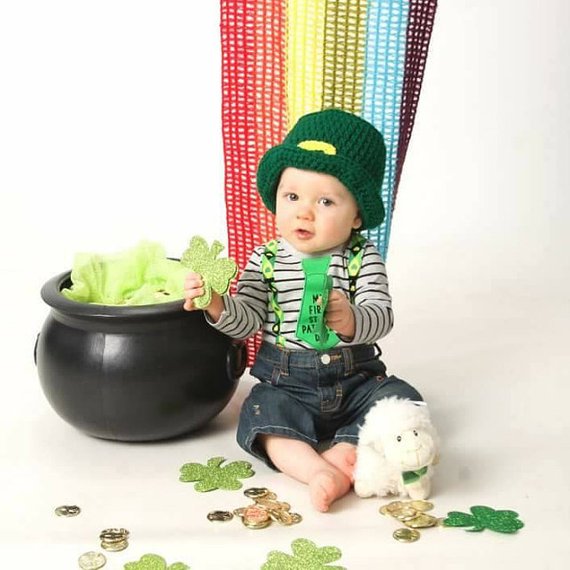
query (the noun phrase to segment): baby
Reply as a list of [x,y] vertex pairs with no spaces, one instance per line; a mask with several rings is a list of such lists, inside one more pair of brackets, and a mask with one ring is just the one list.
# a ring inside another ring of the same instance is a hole
[[[235,339],[245,339],[263,329],[263,341],[250,374],[259,380],[242,406],[236,438],[241,447],[270,466],[308,485],[313,506],[324,513],[334,501],[351,491],[359,430],[366,414],[378,399],[393,396],[421,401],[421,395],[406,382],[388,374],[374,343],[389,333],[394,323],[384,262],[375,246],[358,232],[380,225],[385,215],[380,195],[385,163],[385,148],[382,136],[369,122],[342,110],[330,109],[302,116],[281,144],[269,149],[258,164],[257,188],[267,208],[275,214],[280,238],[255,248],[238,282],[236,296],[214,294],[205,312],[209,324]],[[185,310],[195,310],[193,299],[203,294],[201,275],[189,273],[185,282]]]

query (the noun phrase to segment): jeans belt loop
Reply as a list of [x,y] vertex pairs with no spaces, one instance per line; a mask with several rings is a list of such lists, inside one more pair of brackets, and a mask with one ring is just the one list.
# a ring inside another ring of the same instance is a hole
[[343,347],[342,350],[343,357],[345,369],[345,374],[350,376],[353,372],[353,364],[352,351],[350,347]]
[[289,363],[290,351],[286,349],[282,349],[281,352],[281,360],[280,364],[281,374],[285,376],[289,376]]

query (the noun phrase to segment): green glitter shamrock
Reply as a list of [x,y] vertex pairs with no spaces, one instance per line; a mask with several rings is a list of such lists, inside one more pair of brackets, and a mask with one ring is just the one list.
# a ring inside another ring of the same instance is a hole
[[212,296],[212,290],[219,294],[223,294],[227,292],[231,282],[237,274],[238,269],[237,264],[230,258],[216,259],[224,247],[220,242],[214,241],[210,249],[207,243],[201,236],[194,236],[191,240],[188,247],[183,253],[180,261],[182,265],[199,274],[202,278],[204,285],[204,294],[194,299],[194,303],[197,308],[203,309],[210,304]]
[[155,554],[144,554],[138,562],[132,562],[124,564],[124,570],[190,570],[190,567],[183,563],[177,562],[169,566],[163,558]]
[[449,512],[447,518],[443,520],[444,526],[453,527],[471,527],[467,532],[478,532],[482,531],[486,528],[493,531],[503,533],[515,533],[524,526],[524,523],[518,519],[518,513],[510,510],[495,510],[486,506],[474,506],[470,508],[471,514],[455,511]]
[[293,541],[291,547],[293,552],[293,556],[277,551],[271,551],[268,555],[267,561],[261,568],[261,570],[319,570],[323,569],[330,570],[347,570],[341,566],[329,566],[328,563],[336,561],[342,556],[342,552],[336,547],[332,546],[318,547],[311,540],[301,538]]
[[230,490],[236,490],[241,488],[242,484],[237,478],[248,478],[254,475],[251,464],[245,461],[235,461],[220,468],[221,463],[226,459],[222,457],[214,457],[208,460],[207,465],[203,465],[198,463],[188,463],[183,465],[180,469],[181,472],[180,481],[185,482],[197,482],[194,486],[196,491],[204,492],[217,489]]

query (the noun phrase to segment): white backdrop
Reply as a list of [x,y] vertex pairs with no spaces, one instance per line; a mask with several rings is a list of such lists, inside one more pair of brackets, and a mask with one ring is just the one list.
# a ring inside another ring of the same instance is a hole
[[[470,495],[458,505],[458,481],[474,483],[469,465],[472,454],[478,456],[476,475],[489,492],[479,499],[526,509],[527,519],[536,514],[536,530],[553,522],[542,521],[537,488],[553,501],[570,490],[564,471],[570,467],[563,435],[570,426],[566,406],[570,396],[567,351],[569,304],[569,169],[570,4],[565,0],[440,0],[417,118],[397,201],[387,262],[397,326],[382,345],[389,368],[414,382],[432,402],[448,449],[447,477],[456,494],[453,508],[476,504]],[[0,247],[2,275],[2,394],[0,487],[4,496],[0,526],[7,525],[40,491],[29,470],[42,470],[37,457],[50,452],[38,434],[55,429],[61,446],[71,437],[88,442],[53,415],[39,388],[32,358],[33,344],[48,311],[38,295],[44,281],[70,267],[76,251],[118,252],[146,238],[164,243],[169,255],[178,255],[194,233],[226,242],[221,127],[219,1],[77,0],[7,0],[0,3]],[[539,540],[547,539],[531,526],[518,539],[519,569],[530,563]],[[560,546],[570,518],[567,505],[549,516],[557,517]],[[1,533],[0,544],[26,540],[18,534]],[[559,567],[543,553],[544,568]],[[546,466],[551,483],[543,483],[541,473]],[[527,451],[540,448],[540,458]],[[485,457],[494,464],[488,472]]]

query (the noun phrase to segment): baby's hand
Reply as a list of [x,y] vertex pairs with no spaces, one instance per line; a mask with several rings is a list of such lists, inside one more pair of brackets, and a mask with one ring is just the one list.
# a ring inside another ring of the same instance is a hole
[[[195,305],[194,299],[204,294],[204,284],[200,274],[191,271],[186,277],[184,285],[184,293],[185,301],[183,306],[184,310],[189,311],[199,310]],[[224,309],[223,301],[219,294],[212,290],[212,294],[210,304],[205,309],[212,321],[217,323]]]
[[327,326],[332,329],[341,336],[349,340],[353,339],[355,332],[355,317],[349,301],[343,293],[337,290],[332,290],[329,295],[325,318]]
[[194,299],[204,294],[203,282],[201,276],[197,273],[191,272],[186,275],[184,286],[184,296],[185,300],[183,308],[187,311],[197,310],[197,308],[194,304]]

